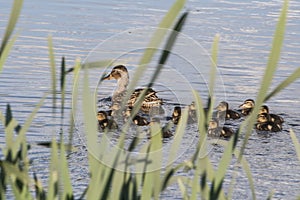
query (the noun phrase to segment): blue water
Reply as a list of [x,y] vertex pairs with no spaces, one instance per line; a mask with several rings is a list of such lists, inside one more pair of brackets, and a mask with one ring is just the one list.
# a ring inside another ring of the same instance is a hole
[[[145,47],[151,34],[151,27],[156,27],[174,1],[155,2],[149,1],[112,1],[108,2],[90,1],[40,1],[34,0],[25,2],[16,30],[20,34],[0,76],[0,109],[4,114],[6,104],[10,103],[14,116],[20,123],[24,122],[45,92],[49,91],[51,84],[47,42],[47,36],[52,35],[57,66],[60,65],[61,57],[65,55],[68,68],[73,66],[76,58],[91,60],[112,57],[122,54],[118,61],[125,61],[131,75],[137,65],[142,51],[138,50],[128,53],[129,48]],[[157,89],[170,92],[162,92],[161,96],[173,103],[177,101],[187,105],[192,100],[189,90],[190,84],[206,98],[208,76],[209,58],[205,55],[209,54],[214,36],[220,34],[218,65],[219,72],[217,92],[218,98],[227,100],[232,108],[237,108],[242,101],[248,98],[255,98],[267,62],[272,39],[282,2],[277,0],[269,1],[236,1],[188,1],[184,9],[190,12],[182,33],[184,34],[173,51],[185,52],[183,58],[174,53],[167,62],[168,67],[163,72],[156,85]],[[257,199],[266,199],[270,192],[274,192],[274,199],[294,199],[299,195],[300,169],[295,150],[289,135],[289,129],[292,128],[300,139],[299,114],[300,106],[299,79],[286,89],[267,102],[273,112],[282,115],[285,119],[284,129],[281,133],[264,136],[253,133],[246,148],[245,157],[249,162],[255,185]],[[49,150],[35,146],[35,142],[48,141],[53,137],[57,138],[61,130],[59,114],[52,116],[52,97],[48,97],[34,121],[27,135],[27,139],[33,146],[29,156],[33,161],[33,171],[37,172],[46,186],[49,162]],[[271,88],[273,88],[300,66],[300,1],[290,1],[286,33],[280,61]],[[80,151],[70,155],[70,169],[74,190],[79,196],[88,183],[88,170],[85,147],[80,138],[83,134],[80,121],[76,126],[74,144]],[[224,181],[225,187],[229,187],[232,174],[237,177],[233,199],[252,199],[245,173],[240,167],[231,166],[228,171],[228,179]],[[0,5],[0,35],[3,35],[11,7],[10,2],[2,1]],[[66,116],[62,130],[68,133],[69,113],[71,102],[71,84],[68,84],[66,99]],[[181,199],[181,194],[177,185],[173,185],[161,197],[165,199]],[[111,94],[114,82],[103,83],[97,93],[97,97],[101,98]],[[104,71],[100,69],[92,69],[90,75],[92,87],[96,87],[99,77]],[[182,148],[189,145],[190,135],[195,134],[196,128],[191,126],[187,131]],[[213,163],[217,163],[221,155],[222,147],[209,153]],[[166,106],[166,116],[172,112],[172,106]],[[1,148],[4,144],[4,136],[2,131],[0,137]],[[190,155],[193,150],[192,146],[185,155]],[[73,77],[67,77],[67,83],[71,83]],[[144,79],[139,82],[142,86]]]

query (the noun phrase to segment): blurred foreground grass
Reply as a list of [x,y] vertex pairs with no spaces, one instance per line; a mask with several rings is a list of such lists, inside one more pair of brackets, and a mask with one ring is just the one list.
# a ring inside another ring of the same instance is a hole
[[[207,151],[207,125],[211,116],[214,100],[214,87],[217,64],[219,35],[217,35],[213,42],[211,55],[212,59],[211,74],[209,85],[210,92],[207,104],[210,110],[208,114],[204,113],[203,108],[204,102],[196,90],[193,91],[195,104],[197,108],[199,139],[196,150],[189,160],[174,164],[179,147],[185,131],[188,115],[187,108],[183,113],[170,148],[171,153],[168,158],[168,166],[163,170],[162,163],[162,142],[159,134],[154,134],[160,131],[158,126],[151,126],[152,138],[142,147],[140,159],[131,159],[130,153],[137,145],[137,138],[133,139],[128,150],[124,148],[125,136],[128,127],[124,126],[119,138],[117,146],[107,154],[107,150],[110,146],[110,142],[103,138],[97,144],[97,122],[95,116],[93,97],[89,87],[87,73],[89,66],[105,67],[111,64],[110,61],[101,61],[97,63],[86,63],[82,65],[79,59],[73,68],[66,70],[64,57],[61,62],[60,93],[58,93],[55,61],[52,44],[52,38],[48,37],[50,66],[52,85],[47,94],[43,97],[29,116],[25,123],[21,125],[13,116],[9,103],[5,112],[0,111],[0,117],[6,137],[5,147],[1,147],[3,156],[0,162],[0,199],[5,199],[9,186],[16,199],[75,199],[74,195],[66,155],[66,151],[72,151],[72,142],[74,127],[73,115],[77,112],[74,105],[70,117],[70,128],[69,137],[70,144],[63,145],[62,135],[58,144],[55,139],[45,146],[51,146],[52,150],[48,186],[43,186],[38,178],[38,174],[29,175],[30,162],[27,154],[29,147],[26,141],[26,134],[33,119],[47,96],[52,94],[53,104],[53,113],[57,112],[56,106],[57,94],[61,95],[61,102],[60,114],[64,119],[65,76],[73,73],[73,104],[77,105],[78,90],[79,84],[78,79],[80,70],[84,70],[83,92],[82,97],[83,101],[82,105],[84,117],[84,129],[87,140],[90,179],[86,190],[82,191],[81,198],[90,199],[159,199],[162,192],[172,184],[177,184],[184,199],[230,199],[235,187],[230,187],[225,191],[222,185],[228,168],[233,162],[232,157],[236,158],[235,164],[241,165],[247,176],[252,193],[252,199],[256,199],[255,189],[250,167],[243,154],[259,109],[262,104],[300,77],[300,68],[288,77],[273,90],[269,90],[279,59],[284,36],[288,6],[288,1],[286,0],[283,5],[274,36],[269,58],[256,100],[256,107],[250,116],[242,124],[238,132],[228,141],[219,142],[226,147],[216,169],[213,166]],[[182,12],[185,2],[184,0],[177,0],[161,22],[149,43],[149,47],[142,56],[138,67],[130,84],[128,94],[134,89],[146,66],[150,62],[160,45],[165,41],[165,46],[154,74],[150,83],[155,81],[161,69],[166,62],[178,35],[185,23],[189,12]],[[23,2],[19,0],[15,0],[13,6],[10,18],[1,44],[0,55],[0,69],[1,71],[18,34],[12,36]],[[300,145],[292,129],[291,136],[300,160]],[[141,174],[132,172],[133,167],[141,170]],[[242,142],[242,148],[236,148],[238,139]],[[175,175],[179,171],[184,171],[186,175]],[[232,176],[231,184],[235,183],[235,176]],[[244,139],[238,138],[241,134],[245,135]],[[138,105],[133,112],[138,112]],[[108,161],[109,165],[102,161]]]

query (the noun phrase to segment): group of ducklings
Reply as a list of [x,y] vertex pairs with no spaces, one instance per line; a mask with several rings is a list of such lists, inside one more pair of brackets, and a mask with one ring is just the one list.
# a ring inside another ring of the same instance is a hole
[[[124,123],[125,123],[129,120],[131,120],[133,124],[137,125],[138,126],[150,126],[156,123],[160,125],[160,118],[156,117],[151,118],[151,121],[148,121],[147,118],[137,114],[132,116],[132,111],[129,107],[126,111],[124,111],[122,116],[123,118]],[[98,125],[101,130],[110,129],[108,130],[118,129],[118,125],[114,118],[111,114],[112,114],[111,111],[98,111],[97,116],[98,121]],[[170,124],[167,124],[161,128],[162,139],[163,138],[169,138],[173,136],[173,134],[171,130],[170,129]]]
[[[240,105],[238,110],[233,110],[229,109],[229,104],[225,101],[220,102],[215,109],[216,110],[213,114],[213,118],[209,121],[208,130],[208,135],[213,136],[221,137],[223,138],[227,138],[231,137],[234,133],[233,129],[229,127],[220,125],[220,120],[235,120],[244,117],[248,116],[252,111],[255,105],[255,101],[252,99],[247,99]],[[257,117],[257,121],[254,128],[258,131],[264,131],[277,132],[282,130],[282,125],[284,121],[282,117],[278,115],[269,112],[269,109],[267,105],[262,105],[260,109]],[[181,115],[181,106],[176,106],[173,111],[172,118],[173,123],[176,124],[179,122]],[[195,106],[193,102],[188,108],[189,110],[189,115],[188,122],[196,122],[195,111]]]
[[[112,111],[99,111],[97,115],[98,122],[101,129],[115,129],[119,127],[114,120],[112,112],[119,111],[119,106],[123,100],[123,96],[126,94],[129,81],[129,74],[127,68],[123,65],[117,65],[112,69],[110,73],[102,77],[101,81],[108,80],[117,80],[117,87],[112,96]],[[223,101],[216,107],[213,117],[209,123],[208,132],[209,135],[227,138],[234,134],[234,131],[230,128],[225,126],[221,126],[220,120],[234,120],[249,115],[252,111],[255,105],[254,99],[247,99],[239,106],[239,110],[230,110],[227,102]],[[153,108],[159,108],[159,110],[164,101],[155,94],[158,93],[151,88],[137,88],[131,95],[127,103],[127,109],[120,114],[126,123],[130,118],[134,124],[140,126],[145,126],[160,122],[159,118],[153,118],[149,121],[144,117],[137,114],[133,115],[131,110],[137,103],[140,96],[143,92],[144,96],[141,106],[141,110],[144,111]],[[263,105],[260,110],[255,127],[259,131],[266,131],[277,132],[282,130],[283,118],[277,115],[269,113],[269,108],[265,105]],[[194,102],[188,106],[189,115],[188,119],[188,123],[193,123],[197,121],[196,107]],[[171,117],[167,118],[175,124],[178,124],[181,117],[181,106],[175,106]],[[163,138],[171,137],[173,135],[167,127],[169,127],[169,122],[167,126],[163,127],[161,132]],[[117,109],[113,106],[118,104]]]
[[[229,109],[229,104],[225,101],[220,102],[215,109],[213,116],[208,125],[208,135],[216,137],[227,138],[231,137],[235,132],[231,127],[226,126],[222,126],[220,122],[222,120],[234,120],[239,119],[246,116],[250,114],[253,109],[255,105],[255,101],[252,99],[247,99],[240,105],[238,110]],[[255,125],[255,129],[259,131],[264,131],[277,132],[282,130],[282,125],[284,121],[282,117],[278,115],[269,112],[269,107],[266,105],[262,105],[260,109],[259,113],[257,117],[257,122]],[[135,125],[140,126],[146,126],[150,125],[154,123],[160,123],[160,119],[156,117],[152,118],[149,122],[146,117],[141,116],[137,114],[133,116],[132,115],[131,109],[127,109],[123,114],[124,122],[126,122],[130,119]],[[103,111],[99,111],[97,116],[100,129],[117,129],[118,125],[109,112]],[[188,123],[193,123],[197,122],[196,106],[193,101],[188,107]],[[182,111],[180,106],[175,106],[171,117],[166,119],[171,119],[172,123],[176,125],[178,124],[181,117]],[[173,136],[173,134],[168,127],[168,123],[166,126],[162,127],[162,138],[168,138]]]

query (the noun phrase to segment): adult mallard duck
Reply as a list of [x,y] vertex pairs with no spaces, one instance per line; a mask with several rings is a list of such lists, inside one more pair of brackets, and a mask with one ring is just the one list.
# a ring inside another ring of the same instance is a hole
[[[117,87],[112,96],[113,105],[119,104],[123,101],[123,97],[125,96],[129,82],[129,74],[127,68],[123,65],[119,65],[114,67],[110,73],[106,76],[101,79],[104,80],[113,80],[113,79],[117,80]],[[134,107],[137,102],[138,99],[141,94],[145,89],[147,90],[143,101],[141,105],[141,109],[144,111],[150,110],[150,108],[159,106],[163,103],[162,99],[158,98],[155,91],[151,88],[137,88],[131,95],[127,103],[128,108],[129,107]]]

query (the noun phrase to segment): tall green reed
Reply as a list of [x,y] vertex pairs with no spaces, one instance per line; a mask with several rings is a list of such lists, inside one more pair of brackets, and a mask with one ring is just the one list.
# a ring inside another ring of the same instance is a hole
[[[79,59],[73,68],[66,70],[64,57],[61,64],[60,88],[62,96],[61,115],[64,116],[65,82],[65,76],[73,72],[73,96],[72,109],[70,117],[70,143],[72,142],[74,126],[74,116],[77,112],[76,108],[79,84],[78,80],[80,68],[84,70],[84,75],[82,99],[83,99],[84,129],[87,139],[90,178],[88,186],[82,193],[82,198],[91,199],[159,199],[162,192],[166,190],[170,184],[177,184],[184,199],[225,199],[230,198],[234,189],[235,177],[233,173],[231,186],[228,191],[224,191],[223,184],[227,170],[232,162],[232,154],[238,159],[236,165],[241,165],[247,176],[252,193],[252,198],[256,199],[254,183],[249,165],[243,154],[252,130],[258,108],[263,102],[271,98],[290,84],[300,77],[299,68],[268,94],[268,89],[271,83],[279,58],[284,34],[288,4],[288,0],[285,0],[274,37],[269,59],[256,101],[257,105],[250,117],[242,125],[238,133],[228,141],[217,142],[225,148],[221,159],[216,169],[211,162],[207,148],[209,144],[206,133],[208,122],[211,116],[214,100],[213,96],[216,75],[219,36],[215,37],[212,47],[212,56],[211,75],[209,85],[210,92],[208,101],[209,109],[208,113],[204,112],[202,99],[198,92],[193,91],[194,99],[196,104],[198,118],[199,140],[196,150],[189,160],[174,164],[186,127],[188,115],[186,108],[176,130],[176,135],[173,139],[166,169],[162,169],[162,153],[158,151],[163,145],[159,134],[160,128],[158,124],[151,127],[152,139],[142,147],[140,159],[130,162],[131,157],[128,153],[137,146],[138,141],[135,137],[128,149],[124,149],[126,129],[121,134],[117,145],[118,149],[106,154],[110,146],[110,141],[104,138],[97,144],[97,123],[94,108],[94,100],[89,88],[87,69],[94,67],[112,65],[112,60],[81,64]],[[67,160],[65,153],[65,146],[61,140],[59,145],[54,138],[51,143],[52,151],[48,185],[44,188],[36,173],[32,179],[29,174],[30,162],[27,154],[29,147],[26,141],[26,134],[35,116],[48,94],[45,94],[23,125],[19,124],[12,114],[12,110],[8,104],[5,115],[0,110],[0,118],[5,130],[6,140],[6,146],[1,149],[5,157],[0,162],[0,197],[4,200],[8,185],[12,188],[13,195],[18,199],[73,199],[74,197]],[[175,43],[177,35],[181,30],[188,14],[184,12],[175,23],[178,16],[184,5],[185,1],[177,0],[158,27],[167,30],[155,32],[149,44],[149,48],[145,52],[140,61],[140,65],[136,71],[130,87],[131,92],[145,69],[146,64],[150,62],[157,49],[167,34],[171,26],[174,30],[166,39],[167,43],[157,66],[157,70],[150,83],[154,82],[161,69],[166,62],[170,51]],[[0,69],[1,69],[15,40],[16,36],[9,40],[21,9],[22,1],[15,0],[8,27],[1,45],[1,52]],[[56,70],[51,36],[49,40],[49,54],[52,78],[52,86],[51,90],[54,109],[56,105]],[[292,129],[290,133],[300,161],[300,145]],[[240,134],[247,135],[242,141],[242,148],[237,150],[236,146]],[[190,172],[193,176],[176,175],[177,171]],[[129,170],[133,166],[137,169],[141,169],[141,173],[135,173]],[[35,197],[33,197],[30,186],[33,182],[35,188]],[[109,166],[99,160],[103,158],[110,161]]]

